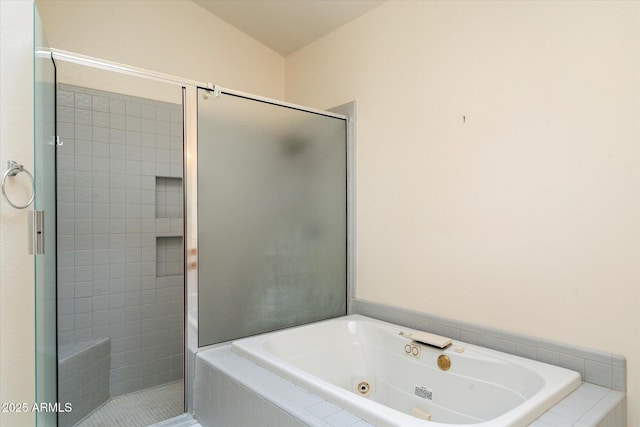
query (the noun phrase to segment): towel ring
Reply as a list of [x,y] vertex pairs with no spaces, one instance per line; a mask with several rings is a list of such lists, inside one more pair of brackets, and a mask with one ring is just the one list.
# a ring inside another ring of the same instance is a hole
[[[34,179],[31,173],[20,164],[12,160],[8,160],[8,169],[4,174],[2,178],[1,186],[2,194],[9,205],[17,209],[24,209],[28,207],[33,202],[35,194],[35,190]],[[7,177],[11,176],[15,176],[21,172],[25,172],[28,176],[31,182],[32,192],[31,196],[28,202],[24,205],[17,205],[12,202],[8,197],[5,190],[5,184]]]

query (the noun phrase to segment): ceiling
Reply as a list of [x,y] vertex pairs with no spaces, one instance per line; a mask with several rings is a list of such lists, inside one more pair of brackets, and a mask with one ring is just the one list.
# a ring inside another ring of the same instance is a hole
[[382,4],[385,0],[193,0],[195,3],[282,55],[287,56],[345,24]]

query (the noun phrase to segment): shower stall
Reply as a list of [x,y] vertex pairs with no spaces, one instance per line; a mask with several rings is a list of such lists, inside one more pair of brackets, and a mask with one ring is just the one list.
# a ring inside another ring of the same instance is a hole
[[52,49],[40,51],[40,59],[55,77],[47,82],[50,103],[36,108],[55,118],[55,137],[35,141],[52,152],[36,167],[41,174],[48,166],[56,191],[39,190],[40,195],[55,194],[52,211],[49,259],[49,299],[43,299],[50,326],[37,332],[37,345],[50,356],[38,371],[37,401],[69,403],[74,410],[38,416],[38,425],[80,426],[119,425],[143,426],[193,413],[192,399],[196,353],[201,349],[251,335],[346,314],[351,281],[350,196],[352,152],[346,141],[354,125],[345,114],[353,114],[353,104],[333,112],[321,111]]
[[[60,144],[57,151],[59,396],[62,400],[72,402],[75,411],[64,415],[71,420],[60,425],[73,425],[110,398],[182,380],[184,283],[183,268],[182,107],[178,104],[72,85],[57,84],[57,122]],[[175,388],[172,416],[182,412],[182,390],[178,383]]]
[[[64,426],[119,425],[146,425],[184,413],[183,369],[184,361],[184,265],[183,125],[182,94],[180,88],[98,70],[87,66],[57,61],[56,101],[57,147],[56,153],[58,401],[71,403],[73,411],[58,414],[58,425]],[[154,410],[129,412],[130,406],[143,406]]]

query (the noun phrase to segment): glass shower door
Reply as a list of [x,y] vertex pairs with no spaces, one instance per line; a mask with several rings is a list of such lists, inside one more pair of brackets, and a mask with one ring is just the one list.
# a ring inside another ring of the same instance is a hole
[[207,345],[346,314],[347,253],[346,120],[225,93],[212,97],[207,90],[199,89],[198,93],[197,204],[198,228],[199,346]]
[[184,355],[183,188],[182,90],[175,85],[56,58],[57,128],[61,143],[57,148],[58,264],[58,400],[72,404],[74,411],[59,414],[59,427],[102,425],[146,426],[184,413],[183,361]]
[[57,426],[57,420],[56,405],[57,399],[56,313],[56,175],[55,171],[56,159],[55,118],[55,68],[50,54],[44,52],[47,46],[38,12],[34,5],[34,39],[35,43],[34,72],[34,109],[35,113],[34,146],[34,182],[35,187],[34,210],[44,212],[44,242],[43,251],[35,256],[36,376],[36,403],[47,404],[46,410],[36,412],[36,425],[41,426]]

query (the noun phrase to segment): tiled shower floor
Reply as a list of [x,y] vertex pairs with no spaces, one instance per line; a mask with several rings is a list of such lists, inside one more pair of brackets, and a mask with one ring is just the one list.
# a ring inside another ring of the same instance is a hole
[[179,415],[184,412],[183,401],[183,381],[178,381],[166,385],[119,396],[110,399],[83,421],[76,426],[81,427],[109,427],[113,426],[144,427]]

